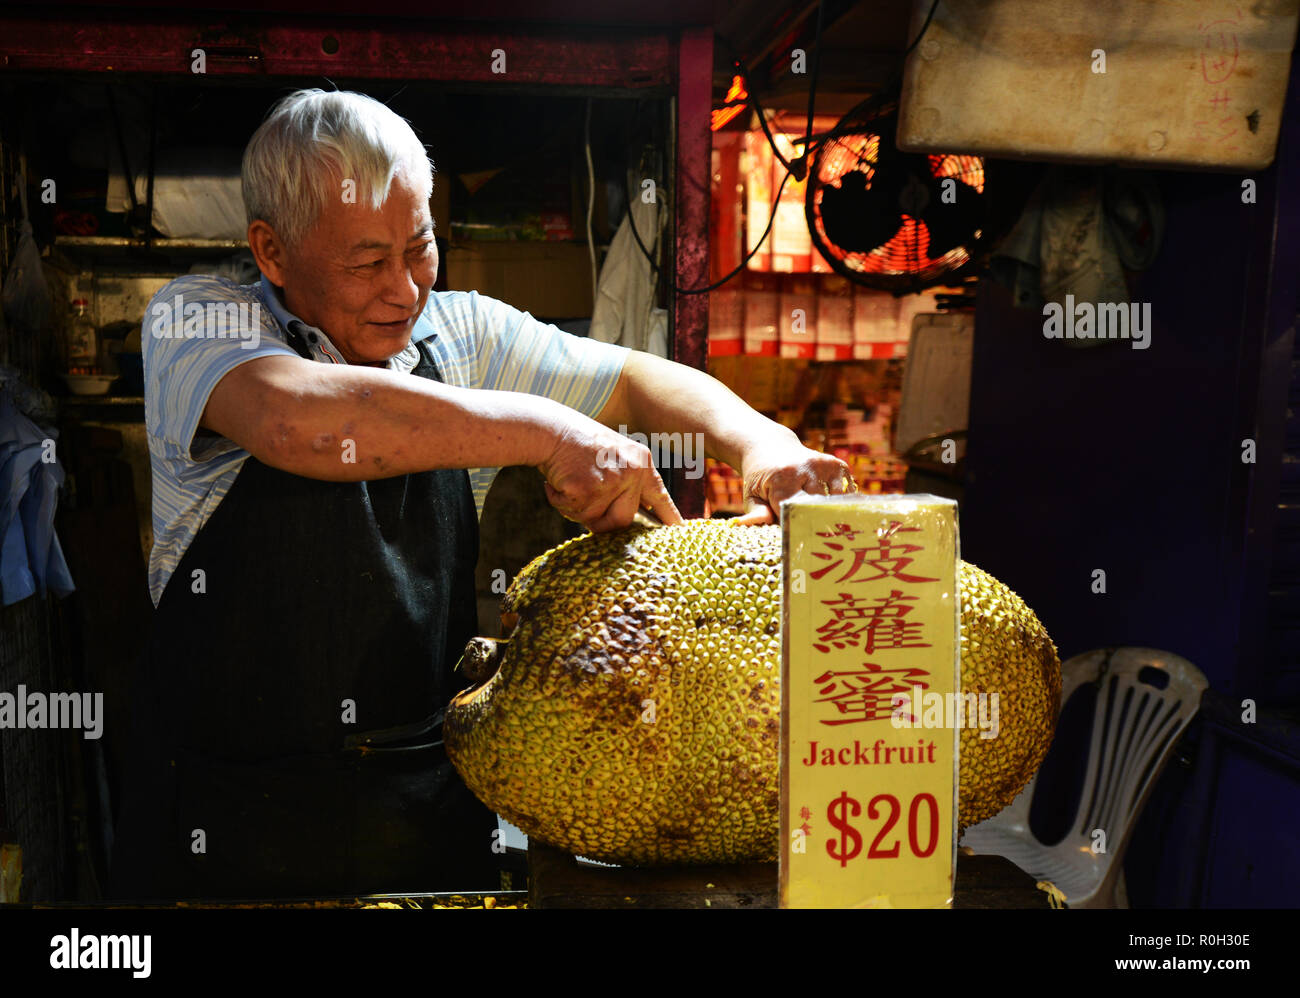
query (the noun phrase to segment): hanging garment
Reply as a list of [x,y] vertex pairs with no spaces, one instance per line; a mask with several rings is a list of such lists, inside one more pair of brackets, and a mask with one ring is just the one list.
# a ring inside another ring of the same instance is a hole
[[60,597],[70,594],[75,588],[53,525],[64,474],[58,461],[54,433],[41,428],[19,411],[7,387],[0,391],[0,602],[7,606],[35,594],[45,595],[48,590]]
[[[1129,296],[1124,269],[1141,270],[1153,263],[1163,235],[1164,213],[1158,187],[1148,175],[1131,171],[1103,171],[1090,169],[1054,167],[1048,171],[1026,205],[1016,225],[994,252],[990,262],[990,275],[1012,290],[1014,305],[1040,310],[1046,302],[1065,303],[1068,297],[1077,302],[1102,303],[1128,302]],[[1095,345],[1103,340],[1067,340],[1073,346]]]
[[655,276],[650,263],[629,228],[634,221],[641,241],[653,255],[656,251],[659,240],[661,214],[658,202],[647,204],[635,196],[615,235],[601,270],[591,326],[590,338],[666,356],[666,314],[655,308]]

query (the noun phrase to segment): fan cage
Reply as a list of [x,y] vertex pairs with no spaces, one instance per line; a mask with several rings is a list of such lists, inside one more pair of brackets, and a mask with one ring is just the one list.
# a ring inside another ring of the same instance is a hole
[[[870,188],[879,154],[880,135],[872,132],[858,132],[833,138],[821,148],[816,160],[816,183],[812,195],[812,217],[818,249],[837,270],[844,268],[859,274],[904,278],[928,284],[949,277],[972,261],[971,246],[958,246],[936,258],[928,256],[929,232],[923,220],[900,211],[901,227],[888,242],[868,252],[846,252],[835,245],[825,232],[820,211],[821,202],[826,186],[839,186],[842,178],[852,171],[862,172]],[[982,193],[984,188],[984,167],[981,157],[956,154],[932,154],[927,156],[932,177],[952,178]],[[982,235],[982,230],[973,231],[972,246]]]

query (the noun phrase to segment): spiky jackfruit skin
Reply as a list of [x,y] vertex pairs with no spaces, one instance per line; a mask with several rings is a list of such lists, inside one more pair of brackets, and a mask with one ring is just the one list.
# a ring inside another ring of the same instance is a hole
[[984,738],[978,726],[969,723],[960,730],[960,747],[958,825],[961,830],[994,816],[1011,802],[1039,768],[1050,746],[1060,708],[1061,672],[1057,649],[1035,614],[1014,591],[986,572],[966,562],[959,562],[958,588],[961,602],[960,671],[962,693],[998,693],[998,725],[996,738]]
[[[681,527],[640,528],[574,539],[537,558],[519,573],[503,600],[503,616],[516,621],[492,679],[454,699],[443,730],[449,755],[468,786],[481,800],[535,838],[591,858],[638,865],[772,861],[777,856],[779,830],[780,617],[782,539],[780,527],[739,527],[720,521],[694,521]],[[977,730],[962,731],[959,823],[970,825],[1007,805],[1041,763],[1054,729],[1060,685],[1059,661],[1043,627],[1012,591],[976,568],[961,565],[963,688],[1001,693],[999,738],[980,740]]]

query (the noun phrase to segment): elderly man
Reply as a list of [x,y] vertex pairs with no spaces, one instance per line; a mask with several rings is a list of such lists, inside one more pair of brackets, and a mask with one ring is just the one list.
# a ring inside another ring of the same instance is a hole
[[182,277],[158,293],[145,318],[146,407],[154,481],[150,585],[157,608],[140,684],[132,758],[113,861],[114,896],[281,896],[496,887],[493,818],[465,789],[440,750],[440,711],[459,687],[451,670],[475,628],[476,517],[496,468],[509,465],[536,466],[556,509],[596,532],[626,526],[641,507],[670,524],[681,521],[646,448],[608,427],[705,434],[707,453],[742,470],[753,507],[747,522],[770,521],[780,501],[798,491],[843,492],[852,486],[841,461],[812,451],[701,372],[648,355],[574,337],[475,292],[431,293],[439,264],[429,209],[433,166],[408,124],[381,104],[358,94],[301,90],[278,104],[247,145],[242,175],[250,247],[262,274],[261,284],[243,287],[215,277]]

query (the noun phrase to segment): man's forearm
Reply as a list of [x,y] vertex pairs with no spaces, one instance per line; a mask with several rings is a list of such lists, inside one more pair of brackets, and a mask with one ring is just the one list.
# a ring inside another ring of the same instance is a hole
[[632,431],[702,433],[707,455],[740,470],[746,451],[762,442],[785,438],[797,446],[797,436],[790,430],[758,413],[720,382],[701,371],[645,353],[633,352],[626,361],[620,383],[611,402],[600,415],[600,421],[616,429],[623,423]]
[[386,477],[429,469],[537,465],[547,458],[562,427],[562,407],[548,400],[518,393],[471,390],[359,366],[328,367],[290,358],[270,358],[238,367],[226,377],[236,379],[220,399],[215,391],[203,423],[233,440],[266,464],[306,477],[336,481],[352,481]]

